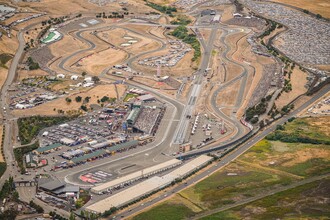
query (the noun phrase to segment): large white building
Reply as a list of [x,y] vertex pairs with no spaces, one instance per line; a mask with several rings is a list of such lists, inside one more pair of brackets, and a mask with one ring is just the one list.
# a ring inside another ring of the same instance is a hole
[[196,170],[202,167],[212,160],[214,158],[204,155],[202,155],[183,165],[177,169],[163,176],[155,176],[135,185],[124,190],[118,193],[106,198],[86,207],[86,210],[91,212],[98,213],[102,213],[108,210],[113,207],[117,207],[118,208],[123,206],[133,201],[134,201],[143,196],[156,191],[165,187],[169,185],[174,181],[178,179],[181,179],[187,176]]

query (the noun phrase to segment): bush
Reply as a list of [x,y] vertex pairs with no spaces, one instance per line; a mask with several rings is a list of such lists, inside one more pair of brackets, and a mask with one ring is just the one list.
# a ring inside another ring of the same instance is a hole
[[32,57],[28,57],[27,62],[28,67],[29,65],[29,70],[35,70],[40,68],[39,64],[32,59]]
[[44,209],[40,206],[35,203],[31,200],[29,204],[32,208],[37,209],[35,210],[39,213],[43,213],[44,211]]
[[75,96],[75,101],[77,102],[81,102],[82,101],[82,97],[81,96],[77,96],[76,98]]
[[167,6],[163,6],[150,2],[147,1],[146,5],[154,9],[166,14],[171,15],[172,15],[172,12],[177,12],[177,9],[175,7]]
[[68,116],[54,117],[44,116],[46,117],[40,116],[35,116],[23,118],[19,118],[18,120],[19,136],[22,144],[29,144],[37,135],[42,129],[65,122],[71,120],[77,116],[75,115],[70,117]]
[[28,146],[17,148],[14,149],[14,154],[15,160],[16,160],[22,174],[25,173],[25,169],[23,159],[24,161],[24,156],[25,154],[34,150],[38,148],[39,146],[39,142],[37,142],[33,144]]
[[200,44],[195,35],[193,34],[188,34],[188,29],[184,26],[182,25],[178,27],[170,34],[180,39],[184,42],[191,45],[194,50],[194,55],[192,59],[192,61],[196,61],[201,55]]
[[5,173],[7,166],[8,165],[4,162],[0,162],[0,177]]

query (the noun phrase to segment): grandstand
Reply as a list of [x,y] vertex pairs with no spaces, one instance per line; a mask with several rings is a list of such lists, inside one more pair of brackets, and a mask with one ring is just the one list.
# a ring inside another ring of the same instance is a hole
[[134,125],[134,128],[146,134],[151,134],[156,124],[159,119],[160,113],[161,113],[161,109],[157,108],[145,107],[143,107]]

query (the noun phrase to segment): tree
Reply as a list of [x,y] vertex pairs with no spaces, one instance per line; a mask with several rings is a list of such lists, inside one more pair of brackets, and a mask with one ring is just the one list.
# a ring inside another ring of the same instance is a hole
[[92,78],[92,82],[93,81],[96,83],[98,83],[100,80],[98,76],[93,76]]
[[88,110],[86,106],[82,105],[80,108],[84,111],[86,111],[87,113]]
[[323,18],[322,15],[318,14],[316,16],[317,19],[322,19]]
[[76,219],[74,213],[72,211],[70,214],[69,220],[75,220]]
[[87,75],[88,74],[84,71],[83,70],[82,75],[83,77]]
[[81,102],[82,101],[82,97],[80,96],[76,96],[78,97],[75,97],[76,102]]
[[103,96],[100,101],[102,102],[106,102],[110,100],[111,99],[107,96]]
[[307,14],[309,14],[309,11],[305,9],[302,11]]
[[88,103],[90,101],[91,97],[87,96],[86,98],[85,96],[84,103]]
[[71,99],[67,97],[66,99],[65,99],[67,103],[71,103],[73,101]]

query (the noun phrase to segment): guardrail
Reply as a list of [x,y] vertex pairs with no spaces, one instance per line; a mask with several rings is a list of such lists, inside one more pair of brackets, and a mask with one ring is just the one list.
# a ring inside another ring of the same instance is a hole
[[177,159],[184,160],[186,160],[192,157],[198,156],[203,154],[207,154],[212,152],[220,150],[233,146],[230,150],[231,151],[238,147],[240,145],[248,139],[253,136],[258,132],[259,128],[257,130],[251,131],[240,138],[230,143],[216,147],[211,148],[196,152],[192,152],[188,154],[177,157]]

